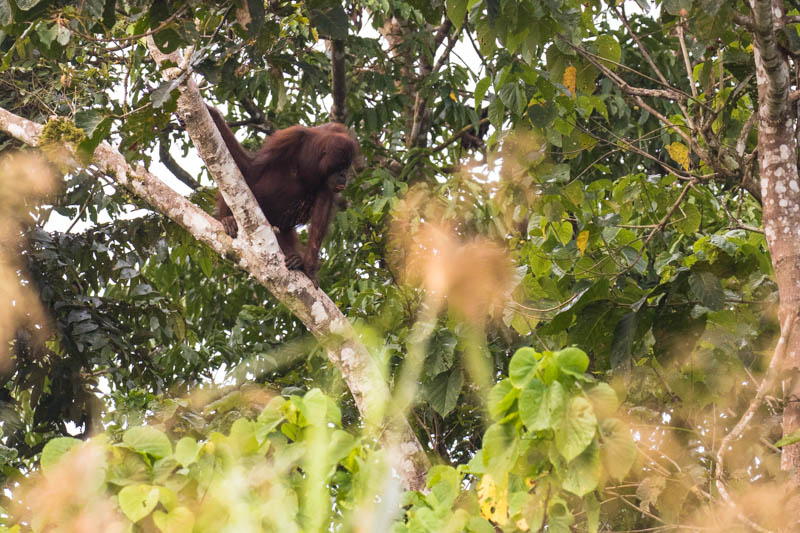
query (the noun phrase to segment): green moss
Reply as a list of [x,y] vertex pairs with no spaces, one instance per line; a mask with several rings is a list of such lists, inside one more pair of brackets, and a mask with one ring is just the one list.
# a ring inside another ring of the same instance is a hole
[[[86,154],[79,149],[79,145],[87,138],[83,130],[77,127],[70,119],[62,117],[53,117],[46,123],[38,139],[38,145],[44,155],[63,172],[70,171],[69,167],[74,164],[73,155],[77,155],[79,161],[83,164],[88,164],[91,160],[91,154]],[[73,154],[69,154],[66,146],[73,148]]]
[[38,140],[40,147],[60,143],[69,143],[75,148],[87,138],[83,130],[75,126],[73,122],[69,119],[61,117],[56,117],[50,119],[44,126],[44,128]]

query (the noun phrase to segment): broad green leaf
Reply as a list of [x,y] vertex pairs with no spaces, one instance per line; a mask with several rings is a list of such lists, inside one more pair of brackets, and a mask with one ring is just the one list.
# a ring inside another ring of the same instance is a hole
[[505,109],[502,100],[499,98],[494,98],[490,103],[488,107],[488,117],[491,124],[500,130],[502,127],[505,116],[504,113]]
[[519,83],[515,80],[507,83],[501,87],[498,92],[498,95],[505,107],[515,114],[521,114],[527,104],[524,93],[521,89]]
[[462,25],[466,16],[468,0],[446,0],[445,4],[448,17],[454,26],[458,31]]
[[47,442],[43,448],[40,462],[42,471],[46,474],[58,463],[63,456],[77,445],[82,444],[81,440],[71,437],[57,437]]
[[433,381],[429,389],[429,402],[434,409],[443,417],[450,413],[457,405],[463,384],[463,375],[460,367],[456,367],[452,371],[440,373]]
[[573,397],[569,401],[563,418],[555,429],[555,439],[556,447],[561,455],[569,462],[582,453],[593,440],[597,427],[596,417],[589,401],[582,397]]
[[340,40],[346,39],[348,35],[348,17],[342,5],[336,3],[316,9],[312,9],[309,14],[312,25],[317,29],[321,37],[326,38]]
[[638,312],[629,312],[621,318],[614,328],[612,344],[609,358],[612,368],[616,368],[621,366],[630,360],[633,343],[638,325]]
[[50,26],[45,23],[40,23],[37,27],[36,32],[40,40],[48,49],[56,36],[55,28]]
[[475,88],[474,95],[476,110],[476,112],[482,109],[482,101],[486,92],[491,84],[491,78],[487,76],[478,81]]
[[693,204],[689,203],[685,203],[680,206],[678,211],[673,214],[672,221],[676,229],[680,232],[686,235],[693,235],[699,230],[701,222],[701,214],[699,209]]
[[518,388],[523,388],[532,379],[535,374],[536,367],[538,363],[537,354],[533,348],[528,347],[524,347],[517,350],[513,356],[509,364],[509,378],[512,384]]
[[601,504],[595,496],[594,494],[587,494],[583,500],[584,508],[586,511],[588,533],[597,533],[599,529],[600,521]]
[[602,382],[586,391],[587,396],[591,403],[598,418],[603,419],[613,415],[617,410],[619,406],[619,401],[616,393],[612,387],[606,383]]
[[0,26],[5,26],[11,23],[13,18],[13,14],[8,0],[0,0]]
[[493,419],[498,420],[504,417],[518,396],[519,392],[513,385],[510,379],[503,379],[492,387],[489,392],[488,399],[488,406],[489,412]]
[[553,422],[562,418],[565,405],[565,394],[563,388],[559,382],[554,382],[549,386],[544,385],[540,380],[536,379],[530,381],[524,390],[520,393],[519,406],[520,417],[529,431],[539,431],[549,429],[553,426]]
[[194,439],[190,437],[183,437],[176,443],[174,458],[185,468],[196,461],[202,446]]
[[171,443],[166,435],[158,429],[148,426],[141,426],[128,429],[123,435],[123,442],[130,447],[138,452],[145,453],[157,458],[166,457],[172,453]]
[[692,4],[692,0],[664,0],[663,7],[670,15],[677,16],[686,17],[690,13]]
[[598,54],[601,58],[608,60],[603,62],[606,67],[612,70],[616,70],[621,59],[622,50],[620,45],[614,37],[610,35],[602,35],[597,38],[596,43]]
[[286,403],[286,399],[280,396],[275,396],[267,405],[258,416],[257,421],[259,425],[256,431],[257,439],[262,440],[280,424],[285,418],[283,407]]
[[143,484],[129,485],[121,489],[118,495],[119,506],[127,518],[133,522],[137,522],[150,514],[155,508],[159,500],[159,488],[151,485]]
[[578,377],[582,377],[588,368],[589,364],[589,359],[586,353],[578,348],[572,347],[568,347],[553,354],[560,370],[566,374]]
[[451,510],[453,503],[460,493],[460,477],[453,467],[442,465],[436,465],[429,470],[427,477],[427,486],[431,489],[428,498],[428,502],[432,504],[434,508]]
[[486,430],[483,440],[483,460],[485,464],[494,477],[498,478],[506,473],[513,465],[517,458],[519,440],[516,430],[512,424],[506,424],[494,423]]
[[596,489],[602,476],[603,468],[598,447],[592,444],[577,457],[568,464],[563,480],[562,485],[563,489],[581,497]]
[[689,285],[692,292],[697,299],[706,307],[713,310],[719,310],[724,307],[725,297],[723,289],[719,279],[712,272],[695,272],[690,275],[689,280]]
[[339,462],[348,456],[357,443],[357,441],[355,437],[346,431],[340,429],[336,429],[332,433],[329,440],[327,453],[331,462]]
[[637,454],[636,446],[626,425],[619,419],[610,418],[605,420],[600,424],[601,450],[605,468],[611,477],[619,481],[625,477],[635,461]]
[[532,123],[537,127],[541,129],[544,129],[550,126],[557,116],[558,109],[555,103],[551,101],[530,105],[528,108],[528,114]]
[[174,509],[168,513],[158,510],[153,513],[153,521],[162,533],[187,533],[193,530],[195,522],[195,516],[189,508],[182,506]]
[[16,0],[16,4],[19,9],[26,11],[37,5],[42,0]]

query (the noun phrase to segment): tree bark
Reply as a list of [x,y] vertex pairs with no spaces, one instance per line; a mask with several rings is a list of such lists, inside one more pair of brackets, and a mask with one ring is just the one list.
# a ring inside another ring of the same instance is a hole
[[[789,66],[787,58],[777,45],[773,16],[783,17],[785,9],[781,0],[750,0],[754,41],[754,56],[759,97],[758,116],[758,147],[764,230],[770,251],[780,298],[779,319],[781,324],[794,324],[800,303],[800,182],[797,166],[796,123],[789,101]],[[791,335],[789,331],[781,331],[787,342],[783,387],[784,402],[783,433],[787,435],[800,427],[800,383],[794,378],[800,368],[800,335]],[[795,485],[800,485],[800,444],[783,447],[781,465],[790,475]]]

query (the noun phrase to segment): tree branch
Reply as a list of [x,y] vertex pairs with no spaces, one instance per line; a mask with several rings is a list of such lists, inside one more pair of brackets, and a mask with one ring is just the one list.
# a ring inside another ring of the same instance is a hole
[[784,119],[790,82],[788,69],[778,46],[774,31],[772,5],[771,0],[750,0],[753,22],[753,33],[756,43],[753,52],[759,54],[768,83],[765,93],[766,99],[759,104],[764,107],[765,117],[769,122],[775,124]]
[[169,147],[167,139],[161,138],[159,141],[159,158],[162,163],[175,177],[193,190],[197,190],[201,186],[199,182],[178,164],[169,152]]
[[[301,273],[288,271],[273,232],[241,175],[209,115],[198,88],[190,76],[183,76],[180,69],[168,68],[162,71],[168,79],[183,78],[178,88],[177,112],[184,122],[192,141],[218,185],[239,226],[240,237],[234,240],[239,255],[237,263],[261,283],[302,322],[326,350],[329,359],[340,371],[366,424],[380,429],[382,442],[396,459],[393,466],[408,489],[424,488],[426,472],[430,465],[424,450],[406,419],[400,414],[391,414],[384,420],[391,404],[391,395],[380,371],[348,321],[326,294],[317,288]],[[160,66],[167,59],[175,64],[184,64],[177,52],[168,56],[160,52],[151,38],[148,42],[151,55]]]

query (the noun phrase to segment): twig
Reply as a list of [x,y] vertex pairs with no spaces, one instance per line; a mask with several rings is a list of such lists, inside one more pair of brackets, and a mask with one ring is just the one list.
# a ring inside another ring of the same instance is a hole
[[691,63],[685,41],[683,25],[685,21],[685,17],[683,17],[677,27],[677,32],[683,58],[693,98],[697,99],[698,94],[695,82]]
[[[431,149],[431,154],[436,153],[444,149],[451,144],[459,139],[474,128],[474,125],[471,124],[464,127],[460,130],[455,133],[449,138],[444,141],[435,147]],[[479,121],[478,126],[486,123],[490,120],[488,118],[484,118]]]
[[179,180],[193,190],[196,190],[201,187],[200,183],[184,169],[174,159],[169,152],[167,140],[163,138],[159,140],[159,156],[160,160],[169,171]]

